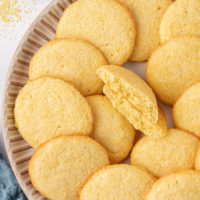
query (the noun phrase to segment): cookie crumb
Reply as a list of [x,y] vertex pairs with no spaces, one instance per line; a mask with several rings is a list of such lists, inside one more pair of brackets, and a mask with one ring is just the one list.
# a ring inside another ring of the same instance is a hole
[[20,21],[21,19],[20,14],[22,10],[17,4],[17,1],[19,0],[0,0],[0,19],[4,22]]

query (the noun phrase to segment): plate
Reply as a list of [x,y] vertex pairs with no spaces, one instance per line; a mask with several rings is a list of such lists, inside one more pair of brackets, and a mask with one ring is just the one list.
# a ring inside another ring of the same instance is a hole
[[[26,83],[28,79],[28,73],[29,63],[32,57],[37,50],[43,45],[55,37],[56,26],[63,12],[67,6],[74,2],[71,0],[54,0],[46,7],[36,19],[30,27],[25,34],[16,51],[11,62],[8,72],[4,90],[3,101],[3,126],[4,139],[8,156],[11,166],[18,181],[21,187],[29,200],[42,200],[47,199],[39,194],[35,189],[31,183],[30,178],[28,172],[28,164],[34,150],[27,142],[23,140],[15,126],[14,116],[14,112],[15,100],[17,96],[19,91]],[[145,73],[146,63],[140,63],[128,62],[123,66],[136,73],[145,80]],[[168,121],[168,128],[173,127],[172,119],[171,114],[171,108],[159,102],[165,113]],[[127,160],[124,162],[128,162],[128,158]]]

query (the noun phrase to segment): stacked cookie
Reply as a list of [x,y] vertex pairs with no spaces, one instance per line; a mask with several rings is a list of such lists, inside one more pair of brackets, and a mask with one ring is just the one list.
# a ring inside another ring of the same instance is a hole
[[[200,128],[200,65],[200,5],[199,0],[178,0],[174,2],[166,0],[79,0],[66,8],[57,26],[56,38],[39,49],[31,60],[29,70],[29,81],[22,89],[17,97],[14,110],[16,126],[23,137],[32,147],[36,148],[29,165],[29,173],[33,185],[41,194],[50,199],[55,200],[153,200],[161,199],[165,200],[200,200],[200,173],[193,169],[200,170],[200,150],[199,146]],[[122,67],[127,60],[136,61],[148,61],[146,71],[147,83],[136,74]],[[167,129],[167,121],[163,112],[157,103],[156,95],[164,104],[173,105],[173,116],[176,129]],[[146,135],[134,144],[136,130]],[[119,164],[127,158],[130,152],[130,164]]]

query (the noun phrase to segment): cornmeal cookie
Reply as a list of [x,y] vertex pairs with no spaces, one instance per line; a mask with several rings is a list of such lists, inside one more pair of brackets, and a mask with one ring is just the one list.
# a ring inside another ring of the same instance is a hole
[[198,0],[177,0],[171,4],[166,11],[163,16],[161,21],[159,33],[161,43],[163,43],[173,38],[178,36],[191,35],[200,36],[200,22],[199,24],[200,18],[200,1]]
[[31,181],[34,186],[41,194],[50,199],[57,200],[79,200],[80,191],[84,183],[88,178],[92,174],[97,170],[109,164],[108,156],[106,150],[99,144],[90,138],[85,136],[75,135],[77,136],[62,136],[55,138],[44,144],[40,146],[35,152],[29,163],[29,172]]
[[166,9],[172,2],[172,0],[117,0],[127,6],[132,13],[134,17],[136,24],[137,35],[136,38],[134,50],[132,55],[129,60],[136,61],[144,61],[148,59],[153,51],[158,47],[159,43],[159,27],[161,18],[163,14]]
[[78,38],[83,39],[93,44],[103,52],[109,63],[121,65],[127,61],[131,55],[134,47],[136,33],[134,20],[132,15],[130,11],[124,6],[113,0],[79,0],[67,7],[64,13],[58,24],[56,32],[56,38]]
[[23,137],[31,146],[36,147],[40,144],[56,136],[67,134],[79,134],[88,135],[92,132],[93,118],[91,109],[86,99],[70,84],[58,79],[48,78],[42,78],[34,81],[28,82],[22,89],[19,93],[16,100],[15,105],[14,113],[16,126]]
[[156,181],[153,185],[145,199],[146,200],[199,200],[200,198],[200,191],[199,187],[200,183],[200,172],[199,172],[192,170],[184,170],[186,171],[182,171],[175,173],[170,174]]
[[174,104],[181,95],[188,87],[197,82],[200,81],[200,37],[190,36],[181,36],[183,37],[178,37],[171,40],[160,47],[154,52],[148,62],[146,73],[146,77],[147,81],[154,91],[160,100],[167,104],[171,105]]
[[146,84],[146,82],[139,77],[139,76],[125,68],[120,67],[115,65],[106,65],[98,68],[97,73],[104,82],[107,89],[108,88],[113,94],[113,96],[116,92],[118,95],[118,101],[122,101],[122,98],[127,98],[134,107],[139,111],[146,117],[153,122],[157,122],[158,118],[158,109],[156,99],[154,94],[150,87]]
[[181,129],[186,130],[193,133],[197,136],[200,137],[200,83],[197,83],[186,90],[174,105],[173,108],[173,120],[176,127]]
[[195,156],[199,145],[199,141],[196,137],[191,134],[181,130],[175,129],[168,129],[168,133],[165,137],[156,139],[151,138],[146,136],[139,140],[134,147],[131,154],[131,164],[135,164],[142,167],[146,168],[150,172],[156,176],[159,177],[163,176],[169,173],[185,169],[190,169],[194,167],[195,161]]
[[155,177],[143,169],[136,166],[132,166],[124,164],[119,164],[117,165],[108,166],[96,172],[86,183],[81,191],[80,200],[134,200],[143,200],[149,189],[156,179]]
[[154,136],[161,136],[166,134],[167,129],[166,120],[162,111],[158,108],[157,104],[156,99],[150,87],[139,77],[134,73],[124,68],[112,65],[108,66],[109,65],[98,68],[97,73],[100,77],[105,83],[104,92],[111,101],[114,107],[120,111],[134,126],[137,129],[142,131],[146,134]]
[[33,57],[30,63],[29,71],[29,75],[30,81],[44,76],[59,78],[72,84],[85,96],[102,93],[103,83],[96,73],[96,69],[101,65],[108,64],[102,53],[92,45],[82,40],[70,39],[57,39],[51,41],[45,45],[40,48]]
[[135,131],[133,127],[124,116],[115,109],[112,105],[108,98],[102,95],[97,95],[93,96],[87,97],[88,102],[92,109],[94,120],[93,131],[91,135],[95,140],[101,144],[107,149],[108,153],[111,163],[118,163],[124,159],[126,158],[132,147],[134,141]]

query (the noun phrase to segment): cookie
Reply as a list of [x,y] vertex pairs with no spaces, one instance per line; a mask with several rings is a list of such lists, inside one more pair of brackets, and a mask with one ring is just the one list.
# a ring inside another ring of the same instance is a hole
[[156,139],[151,138],[146,136],[139,140],[133,148],[131,155],[131,164],[137,165],[143,167],[156,176],[161,177],[169,173],[185,169],[190,169],[194,168],[195,160],[195,156],[199,145],[199,141],[196,137],[189,133],[181,130],[175,129],[168,129],[168,133],[165,137]]
[[109,159],[106,150],[99,144],[92,139],[85,136],[77,135],[75,136],[62,136],[55,138],[40,146],[35,152],[29,163],[29,172],[31,181],[34,186],[41,194],[50,199],[57,200],[78,200],[79,198],[80,191],[84,183],[88,178],[92,174],[97,170],[109,164]]
[[136,24],[137,35],[136,38],[135,45],[132,56],[131,56],[129,60],[134,61],[144,61],[148,60],[151,55],[151,54],[159,45],[159,27],[161,18],[166,9],[172,2],[171,0],[117,0],[122,3],[129,8],[129,9],[134,17]]
[[16,126],[23,137],[31,146],[36,147],[40,144],[56,136],[67,134],[79,134],[88,135],[92,132],[93,118],[91,109],[86,99],[70,84],[58,79],[48,78],[42,78],[34,81],[28,82],[22,89],[19,93],[16,100],[15,105],[14,113]]
[[147,81],[152,88],[159,99],[165,103],[169,105],[174,104],[181,95],[188,87],[197,82],[200,81],[200,56],[199,52],[200,48],[200,37],[190,36],[181,36],[183,37],[178,37],[171,40],[160,47],[154,52],[148,62],[146,72],[146,77]]
[[176,0],[170,5],[164,14],[162,18],[159,30],[160,39],[161,43],[163,43],[173,38],[178,36],[191,35],[200,36],[200,25],[199,20],[200,22],[200,1],[198,0]]
[[191,132],[197,136],[200,137],[200,115],[199,117],[200,109],[200,83],[196,83],[196,84],[190,87],[185,91],[174,105],[173,108],[173,120],[176,127],[187,131]]
[[157,104],[156,99],[150,87],[139,77],[134,73],[124,68],[112,65],[103,66],[97,69],[97,73],[100,77],[105,83],[103,90],[106,95],[110,100],[114,107],[126,117],[129,121],[129,122],[133,124],[136,129],[140,130],[146,134],[151,135],[156,137],[165,135],[167,129],[166,120],[162,111],[158,108]]
[[97,69],[97,74],[98,74],[105,84],[106,88],[107,88],[112,91],[113,95],[115,94],[113,93],[118,93],[118,99],[122,101],[122,97],[126,98],[130,101],[131,105],[135,107],[138,111],[142,113],[145,117],[153,122],[157,122],[158,118],[158,109],[156,99],[154,94],[151,89],[146,83],[146,82],[139,77],[139,76],[125,68],[120,67],[115,65],[104,65],[106,66],[102,66]]
[[134,47],[136,33],[134,20],[132,15],[130,11],[124,6],[113,0],[79,0],[72,4],[66,9],[57,26],[56,34],[56,38],[78,38],[83,39],[93,44],[102,51],[104,55],[107,59],[109,63],[121,65],[127,61],[131,55]]
[[134,141],[135,131],[133,127],[124,116],[115,109],[112,105],[108,98],[102,95],[94,95],[96,96],[91,96],[87,97],[90,106],[91,106],[94,118],[93,133],[92,131],[91,137],[104,146],[107,150],[111,163],[118,163],[127,157],[132,147]]
[[116,165],[108,166],[96,172],[86,183],[81,191],[80,200],[134,200],[143,200],[145,196],[149,189],[156,179],[155,177],[143,169],[136,166],[132,166],[124,164],[120,164]]
[[100,78],[96,74],[96,69],[101,65],[108,64],[102,53],[96,48],[92,45],[82,40],[72,39],[55,39],[40,48],[33,57],[30,63],[29,72],[29,76],[30,80],[34,80],[41,77],[52,77],[61,79],[70,83],[73,85],[85,96],[102,93],[103,83]]
[[146,200],[195,200],[199,200],[200,198],[200,192],[199,188],[200,182],[200,172],[199,172],[192,170],[186,170],[179,172],[170,174],[156,181],[153,185],[145,199]]

